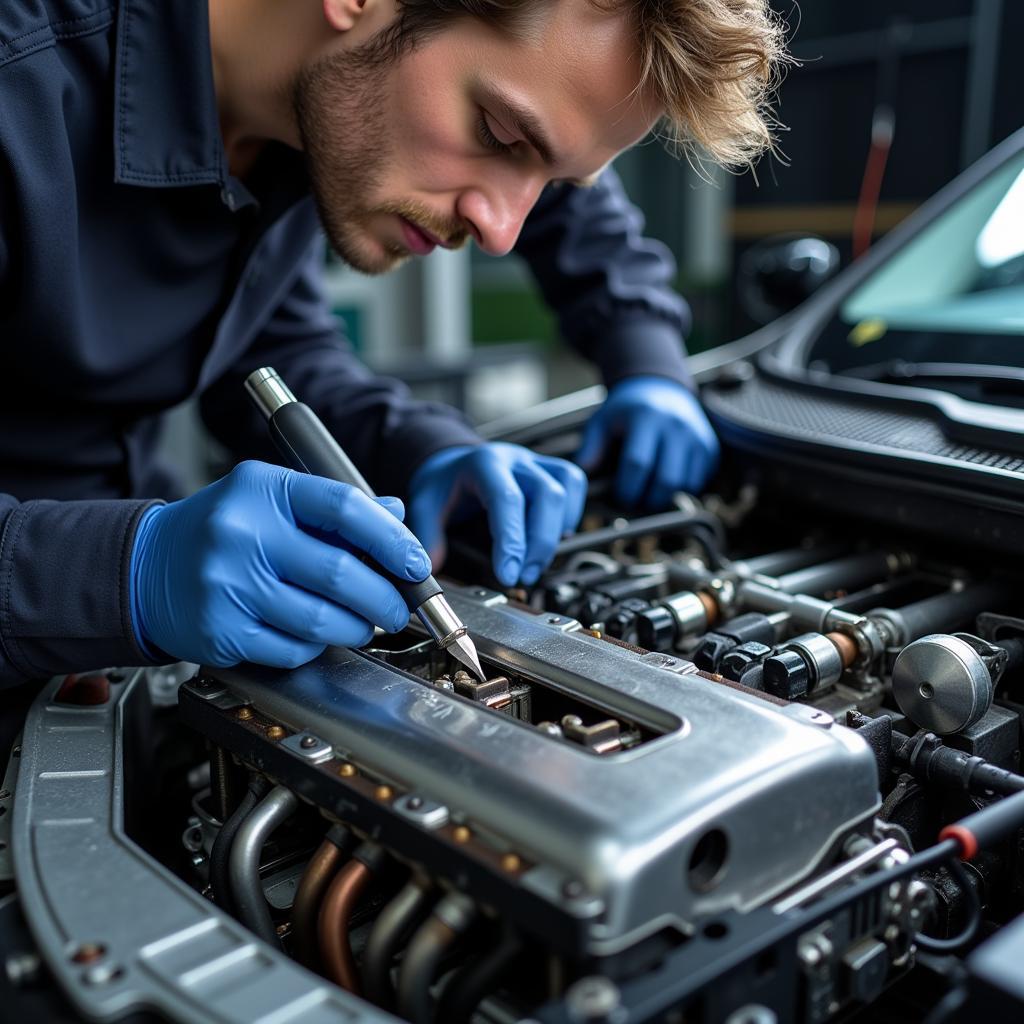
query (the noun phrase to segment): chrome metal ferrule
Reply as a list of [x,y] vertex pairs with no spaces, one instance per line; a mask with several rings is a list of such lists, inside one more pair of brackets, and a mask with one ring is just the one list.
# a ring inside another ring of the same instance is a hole
[[458,617],[442,594],[436,594],[426,601],[415,611],[433,640],[440,648],[445,649],[467,633],[467,628]]
[[246,390],[264,417],[269,420],[274,413],[283,406],[297,401],[295,396],[272,367],[264,367],[251,372],[246,378],[244,384]]

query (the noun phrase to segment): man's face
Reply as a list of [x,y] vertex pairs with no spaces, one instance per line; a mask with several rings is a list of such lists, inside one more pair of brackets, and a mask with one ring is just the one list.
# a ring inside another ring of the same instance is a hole
[[315,58],[303,70],[296,85],[295,105],[316,199],[328,237],[344,260],[365,273],[385,273],[410,255],[428,253],[438,244],[456,248],[472,237],[484,251],[497,256],[509,252],[542,189],[553,180],[583,180],[595,174],[615,156],[648,133],[659,112],[649,93],[637,92],[639,72],[628,19],[597,12],[587,0],[561,0],[541,7],[535,19],[513,39],[474,19],[461,19],[425,39],[399,61],[381,66],[365,59],[366,47],[341,47]]

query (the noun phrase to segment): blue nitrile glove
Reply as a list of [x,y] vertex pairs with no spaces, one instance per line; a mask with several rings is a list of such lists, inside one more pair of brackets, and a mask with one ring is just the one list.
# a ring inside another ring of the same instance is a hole
[[621,438],[622,444],[615,482],[615,496],[627,507],[643,504],[652,509],[668,507],[675,491],[698,492],[716,467],[719,454],[717,438],[696,397],[683,385],[667,378],[652,376],[638,376],[625,379],[612,387],[605,402],[587,423],[576,459],[585,470],[592,470],[600,463],[612,439]]
[[396,498],[371,499],[354,487],[259,462],[244,462],[218,481],[181,501],[146,509],[137,530],[131,561],[133,627],[141,645],[187,661],[225,667],[245,660],[288,669],[306,663],[330,645],[355,647],[369,642],[375,624],[394,633],[409,621],[406,603],[391,582],[359,560],[360,551],[394,574],[418,582],[431,571],[425,550],[401,521],[405,510]]
[[410,483],[409,520],[411,529],[419,537],[438,568],[446,554],[445,525],[463,519],[482,506],[486,511],[493,543],[492,562],[496,578],[505,586],[535,583],[552,558],[560,538],[575,529],[582,514],[586,493],[586,477],[579,467],[562,459],[539,455],[523,447],[504,443],[456,446],[434,453],[419,466]]

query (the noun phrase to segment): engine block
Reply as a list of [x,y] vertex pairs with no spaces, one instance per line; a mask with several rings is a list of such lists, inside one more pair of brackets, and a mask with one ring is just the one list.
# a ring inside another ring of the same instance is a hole
[[448,599],[470,629],[494,687],[470,687],[468,697],[449,687],[453,665],[410,629],[386,649],[332,650],[319,660],[290,673],[250,666],[212,671],[182,689],[181,706],[186,722],[333,815],[422,864],[454,888],[469,879],[506,918],[572,956],[610,957],[662,931],[684,936],[720,912],[757,907],[806,878],[853,832],[869,823],[880,800],[875,758],[865,741],[817,708],[777,700],[701,671],[683,658],[639,651],[582,628],[577,621],[517,607],[495,591],[450,586]]

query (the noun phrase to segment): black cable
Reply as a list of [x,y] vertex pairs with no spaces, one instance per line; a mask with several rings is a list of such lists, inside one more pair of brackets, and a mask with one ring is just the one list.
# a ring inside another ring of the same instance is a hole
[[981,923],[981,904],[977,889],[970,879],[961,861],[954,858],[946,867],[964,893],[967,903],[967,922],[959,934],[943,939],[918,933],[915,938],[917,945],[924,950],[937,953],[953,952],[973,939]]
[[710,550],[720,559],[720,546],[725,543],[724,530],[720,520],[710,514],[675,511],[628,520],[622,527],[610,526],[573,535],[562,540],[556,550],[556,555],[560,557],[593,548],[599,548],[618,541],[634,539],[652,533],[677,533],[690,536],[700,544],[707,554]]
[[216,903],[223,909],[235,915],[236,911],[231,893],[229,860],[231,848],[236,834],[241,824],[270,789],[270,782],[263,776],[256,775],[251,778],[246,792],[234,811],[223,824],[213,844],[210,859],[210,881]]
[[922,731],[909,738],[893,730],[891,742],[894,757],[908,767],[915,778],[924,783],[934,783],[983,795],[989,792],[1006,797],[1024,790],[1024,777],[992,764],[981,758],[947,746],[933,733]]

